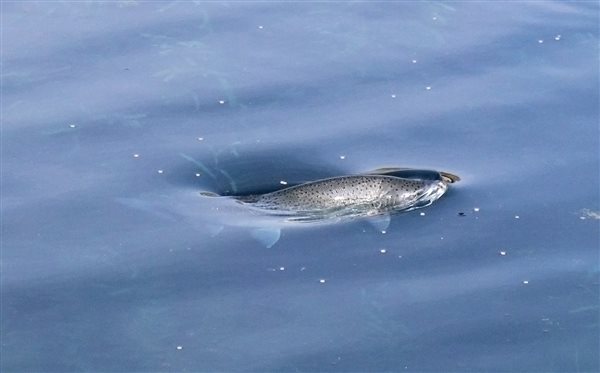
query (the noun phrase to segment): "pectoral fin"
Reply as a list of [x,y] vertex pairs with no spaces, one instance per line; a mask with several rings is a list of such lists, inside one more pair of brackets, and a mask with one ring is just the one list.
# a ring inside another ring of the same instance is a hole
[[378,231],[384,231],[389,227],[391,220],[391,218],[389,214],[383,214],[379,215],[373,216],[367,218],[367,222]]
[[275,243],[277,243],[280,238],[281,234],[281,230],[278,228],[258,228],[260,229],[255,229],[251,231],[252,237],[262,244],[267,248],[271,248]]

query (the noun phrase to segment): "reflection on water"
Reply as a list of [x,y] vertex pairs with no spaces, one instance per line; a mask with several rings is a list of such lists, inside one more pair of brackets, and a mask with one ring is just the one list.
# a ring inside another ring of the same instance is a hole
[[[532,2],[514,3],[230,3],[121,1],[98,3],[7,3],[2,5],[2,371],[10,371],[560,371],[599,371],[599,260],[598,5],[594,3]],[[281,229],[277,242],[267,249],[247,223],[263,223],[230,199],[204,198],[199,191],[240,194],[393,166],[453,171],[463,179],[428,209],[394,216],[386,229],[375,229],[361,221]]]

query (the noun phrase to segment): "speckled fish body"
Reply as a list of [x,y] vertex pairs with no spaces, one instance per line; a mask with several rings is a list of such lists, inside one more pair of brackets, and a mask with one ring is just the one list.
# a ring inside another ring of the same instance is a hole
[[295,220],[308,220],[347,216],[368,216],[392,212],[406,211],[422,207],[428,206],[444,194],[447,189],[447,184],[442,178],[418,179],[413,179],[384,175],[356,175],[330,178],[302,184],[262,195],[237,198],[242,202],[262,210],[266,210],[279,215],[288,215],[295,216]]

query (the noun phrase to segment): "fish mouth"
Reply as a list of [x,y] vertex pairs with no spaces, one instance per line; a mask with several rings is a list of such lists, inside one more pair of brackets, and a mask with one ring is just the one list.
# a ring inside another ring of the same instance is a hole
[[454,183],[459,181],[462,179],[458,176],[447,172],[440,172],[440,174],[442,178],[443,181],[447,183]]

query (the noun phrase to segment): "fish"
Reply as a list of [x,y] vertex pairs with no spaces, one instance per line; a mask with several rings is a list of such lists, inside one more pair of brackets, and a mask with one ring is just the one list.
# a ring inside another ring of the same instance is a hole
[[393,168],[384,168],[363,174],[334,177],[308,182],[263,194],[243,196],[233,196],[237,201],[254,209],[261,210],[274,215],[287,217],[287,221],[314,221],[335,218],[369,216],[410,211],[431,205],[447,191],[448,185],[461,179],[457,176],[446,172]]
[[[291,182],[287,185],[260,191],[255,190],[243,195],[220,194],[209,191],[199,191],[193,188],[182,188],[167,194],[145,194],[118,198],[116,202],[128,208],[135,209],[146,216],[173,223],[186,224],[214,238],[228,228],[228,234],[240,228],[249,231],[252,238],[267,248],[273,247],[282,237],[282,230],[306,227],[309,222],[318,225],[335,224],[346,219],[362,219],[379,231],[387,230],[392,214],[410,211],[429,206],[446,193],[449,185],[460,180],[458,176],[444,172],[398,168],[382,168],[367,172],[307,181]],[[199,193],[201,197],[218,197],[198,199]]]

